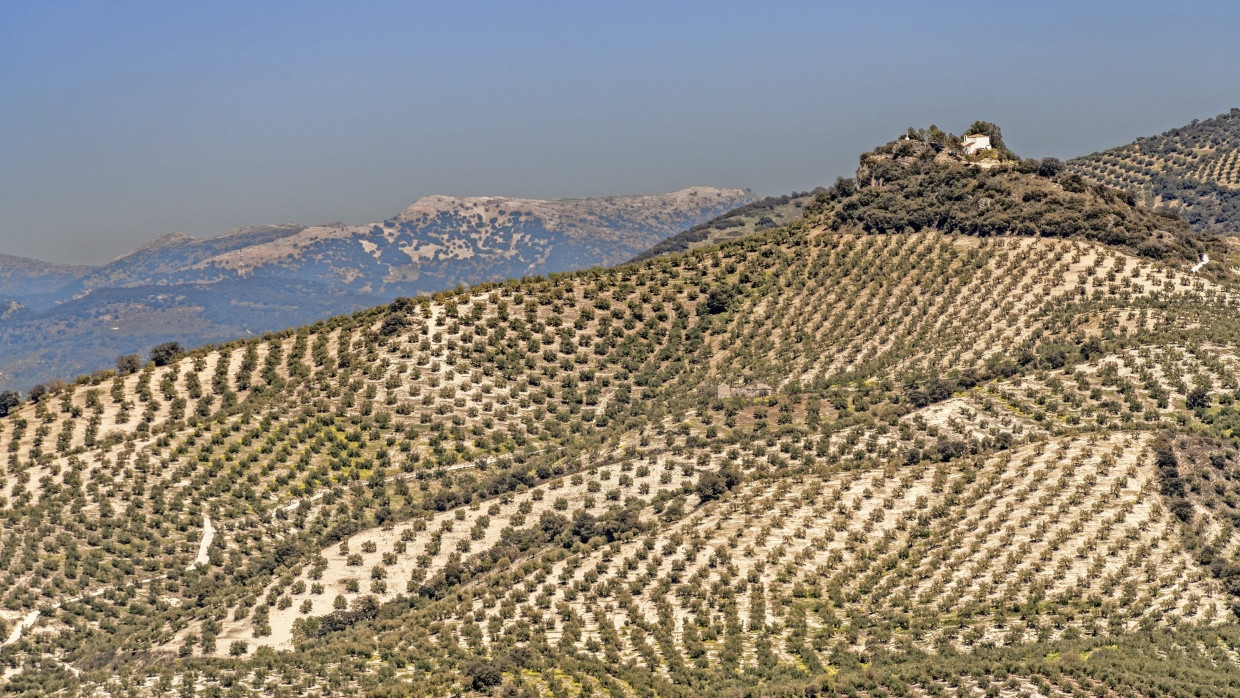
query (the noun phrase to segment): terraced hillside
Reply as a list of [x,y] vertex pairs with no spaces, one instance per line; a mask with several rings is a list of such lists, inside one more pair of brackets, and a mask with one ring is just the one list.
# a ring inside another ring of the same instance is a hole
[[[1240,693],[1239,461],[1231,436],[1240,423],[1240,296],[1225,263],[1190,269],[1202,250],[1228,261],[1219,242],[1128,204],[1115,193],[1024,172],[1020,163],[979,168],[918,141],[899,141],[865,155],[858,178],[818,195],[804,220],[737,240],[621,267],[488,285],[392,304],[114,377],[79,382],[0,419],[0,604],[5,695],[450,695],[458,693],[541,696],[856,695],[1231,695]],[[897,223],[893,197],[919,212]]]
[[1168,208],[1187,219],[1196,229],[1224,235],[1240,234],[1240,108],[1233,108],[1229,112],[1151,137],[1141,138],[1130,144],[1068,160],[1067,166],[1090,181],[1135,192],[1144,204]]

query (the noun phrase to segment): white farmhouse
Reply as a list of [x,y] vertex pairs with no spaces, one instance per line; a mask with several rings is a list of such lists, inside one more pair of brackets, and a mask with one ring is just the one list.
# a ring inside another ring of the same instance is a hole
[[974,134],[972,135],[964,135],[962,143],[966,155],[972,155],[983,150],[987,150],[992,148],[989,135]]

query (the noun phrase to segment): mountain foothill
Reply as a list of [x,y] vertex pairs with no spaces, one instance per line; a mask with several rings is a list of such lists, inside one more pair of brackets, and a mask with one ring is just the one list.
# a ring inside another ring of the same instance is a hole
[[[1240,693],[1240,312],[1236,254],[1226,238],[1064,162],[1016,157],[993,124],[977,123],[964,133],[989,137],[989,150],[936,128],[914,129],[861,155],[855,175],[809,192],[757,201],[702,228],[632,262],[659,241],[571,272],[490,280],[407,297],[214,346],[167,352],[122,371],[97,372],[15,405],[0,421],[0,649],[4,695],[886,696],[1221,696]],[[217,249],[192,265],[194,275],[280,264],[333,237],[329,228],[263,232],[262,255]],[[433,202],[359,233],[364,259],[387,265],[386,235],[433,220]],[[473,207],[532,235],[523,205],[476,202]],[[360,260],[322,253],[317,268],[343,274]],[[467,261],[473,248],[455,236],[433,243]],[[473,228],[472,244],[497,246]]]

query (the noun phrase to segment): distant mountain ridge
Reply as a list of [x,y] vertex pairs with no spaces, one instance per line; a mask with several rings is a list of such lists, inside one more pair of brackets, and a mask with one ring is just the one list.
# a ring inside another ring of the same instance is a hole
[[[392,219],[365,226],[312,226],[262,244],[233,249],[195,264],[186,274],[200,273],[207,278],[229,272],[251,274],[279,268],[286,275],[327,274],[339,282],[380,292],[392,287],[404,290],[422,274],[454,284],[532,274],[549,265],[553,270],[620,263],[680,230],[686,220],[699,219],[706,212],[721,213],[755,199],[748,191],[696,187],[661,195],[625,196],[590,199],[533,200],[496,197],[424,196]],[[365,266],[375,266],[387,272],[370,276],[359,271]],[[433,289],[418,286],[418,293]]]
[[1156,136],[1139,138],[1130,144],[1071,159],[1066,164],[1070,170],[1093,182],[1134,191],[1143,204],[1169,209],[1181,215],[1198,231],[1227,235],[1240,235],[1240,108],[1233,108],[1228,112],[1207,120],[1199,120]]
[[308,226],[292,224],[247,227],[205,240],[177,233],[163,236],[100,266],[65,265],[0,255],[0,388],[26,388],[36,382],[75,375],[110,366],[118,354],[142,352],[158,341],[178,341],[187,346],[218,342],[311,322],[330,315],[351,312],[402,296],[413,296],[470,284],[622,263],[670,236],[758,198],[749,190],[693,187],[665,194],[546,200],[491,197],[424,196],[392,218],[373,224]]

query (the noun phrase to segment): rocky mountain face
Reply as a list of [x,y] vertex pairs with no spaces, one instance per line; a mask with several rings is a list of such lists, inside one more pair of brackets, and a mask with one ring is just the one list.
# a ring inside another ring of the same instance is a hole
[[1240,671],[1240,454],[1233,436],[1240,425],[1240,283],[1223,242],[1135,204],[1129,195],[1026,161],[971,161],[916,133],[863,155],[857,176],[816,195],[791,225],[618,267],[472,287],[384,305],[54,389],[0,417],[0,689],[5,696],[94,695],[849,696],[1234,696]]
[[668,237],[756,198],[746,190],[694,187],[668,194],[556,200],[431,196],[419,200],[393,218],[375,224],[310,226],[286,225],[244,228],[208,240],[170,234],[99,267],[57,265],[14,257],[0,259],[0,388],[23,388],[50,378],[64,378],[110,365],[118,354],[142,352],[155,343],[174,340],[192,346],[272,331],[407,296],[436,292],[462,285],[622,263]]

